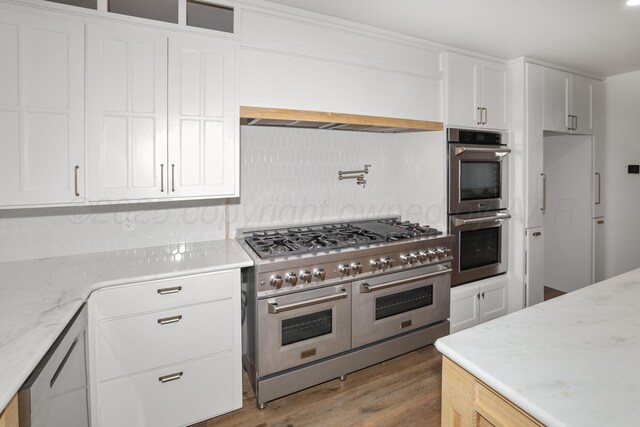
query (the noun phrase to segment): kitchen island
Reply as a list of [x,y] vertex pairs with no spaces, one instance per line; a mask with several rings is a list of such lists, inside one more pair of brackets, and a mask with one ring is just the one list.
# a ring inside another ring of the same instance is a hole
[[442,425],[490,425],[607,426],[624,426],[637,425],[640,418],[640,290],[640,269],[638,269],[481,325],[440,339],[434,344],[443,355]]

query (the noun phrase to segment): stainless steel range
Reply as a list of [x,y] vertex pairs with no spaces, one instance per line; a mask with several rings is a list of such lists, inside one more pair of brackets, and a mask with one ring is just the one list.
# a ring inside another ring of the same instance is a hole
[[398,217],[373,220],[243,232],[239,236],[240,242],[254,260],[255,266],[243,271],[243,362],[255,390],[258,406],[264,409],[266,402],[334,378],[345,379],[347,374],[432,343],[438,338],[449,333],[450,275],[454,238],[427,226],[401,221]]

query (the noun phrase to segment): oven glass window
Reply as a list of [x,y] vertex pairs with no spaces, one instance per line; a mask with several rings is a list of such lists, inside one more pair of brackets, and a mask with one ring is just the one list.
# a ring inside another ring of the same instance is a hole
[[461,162],[460,191],[460,197],[461,201],[492,199],[501,198],[501,162]]
[[282,331],[282,346],[284,346],[328,334],[332,333],[332,320],[333,316],[332,309],[327,309],[329,310],[288,319],[283,320],[281,325]]
[[493,227],[476,230],[461,232],[460,239],[460,270],[463,271],[479,267],[495,264],[500,262],[500,227]]
[[376,305],[376,320],[382,319],[431,305],[433,304],[433,285],[426,286],[377,298],[375,303]]

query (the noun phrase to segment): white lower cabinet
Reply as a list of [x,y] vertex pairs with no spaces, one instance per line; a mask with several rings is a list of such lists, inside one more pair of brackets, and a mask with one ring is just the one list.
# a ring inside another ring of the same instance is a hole
[[507,290],[508,282],[504,276],[497,278],[491,278],[486,280],[457,287],[451,290],[451,302],[450,325],[451,334],[507,314],[508,309]]
[[89,319],[92,425],[101,427],[150,426],[162,426],[173,427],[192,424],[242,407],[241,361],[240,270],[225,271],[105,288],[94,292],[89,301]]

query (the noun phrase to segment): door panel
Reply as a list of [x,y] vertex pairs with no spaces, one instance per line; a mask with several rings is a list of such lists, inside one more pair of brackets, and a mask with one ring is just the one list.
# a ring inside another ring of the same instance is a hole
[[[92,24],[88,26],[87,82],[88,158],[89,159],[91,188],[90,201],[122,200],[166,197],[167,161],[167,38],[160,33],[112,25]],[[160,183],[162,174],[166,184]]]
[[544,170],[543,163],[543,145],[544,141],[542,132],[544,111],[544,67],[533,64],[526,64],[526,95],[527,103],[526,107],[527,121],[526,139],[527,185],[527,192],[526,227],[541,227],[543,223],[544,192],[543,177]]
[[454,125],[474,127],[478,126],[480,119],[480,115],[477,109],[480,105],[479,74],[479,68],[477,64],[477,59],[458,54],[448,53],[447,58],[447,125]]
[[451,334],[457,332],[478,324],[480,320],[479,309],[479,299],[480,291],[477,286],[469,285],[468,286],[458,287],[451,290],[451,302],[450,325]]
[[507,73],[507,67],[503,64],[486,61],[483,66],[481,88],[482,91],[481,98],[482,107],[486,108],[485,118],[486,122],[485,126],[490,128],[501,129],[508,129]]
[[0,205],[13,206],[36,204],[55,204],[84,202],[84,25],[77,22],[16,13],[4,10],[0,18],[0,53],[2,57],[0,64],[0,119],[3,141],[0,175]]
[[570,108],[571,114],[577,116],[577,124],[575,133],[584,134],[590,134],[593,132],[592,119],[592,87],[591,80],[577,75],[570,75]]
[[571,114],[568,109],[569,103],[569,75],[568,73],[545,67],[544,70],[544,112],[543,129],[551,131],[568,132],[568,115]]
[[169,42],[169,127],[170,197],[231,196],[238,194],[236,161],[237,153],[237,142],[235,101],[235,46],[233,42],[209,39],[172,37]]
[[484,285],[480,288],[481,293],[479,318],[481,323],[488,321],[507,314],[507,287],[508,281],[505,279],[498,279],[496,283]]
[[526,240],[525,244],[526,258],[525,262],[526,266],[524,279],[526,284],[525,307],[531,306],[543,302],[544,298],[544,229],[541,227],[526,230]]

